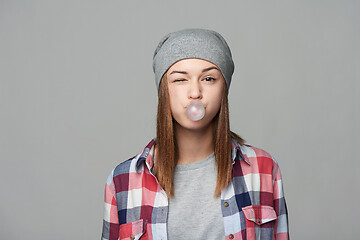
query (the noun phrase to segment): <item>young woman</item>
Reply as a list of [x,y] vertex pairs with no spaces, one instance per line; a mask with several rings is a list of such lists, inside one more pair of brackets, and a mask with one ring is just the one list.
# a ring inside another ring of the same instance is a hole
[[230,50],[222,36],[215,31],[200,29],[187,29],[166,35],[161,41],[154,53],[153,66],[158,93],[157,134],[138,155],[118,165],[112,172],[108,178],[105,191],[105,215],[103,225],[102,239],[168,239],[172,240],[185,239],[289,239],[288,228],[287,210],[282,188],[282,182],[278,164],[267,152],[244,143],[242,138],[229,130],[228,92],[234,67]]

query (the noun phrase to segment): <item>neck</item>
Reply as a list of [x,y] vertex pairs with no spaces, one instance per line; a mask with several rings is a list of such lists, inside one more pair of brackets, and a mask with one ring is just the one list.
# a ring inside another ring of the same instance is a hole
[[175,135],[178,151],[178,155],[177,164],[184,164],[191,163],[202,160],[207,157],[214,152],[213,133],[213,124],[209,124],[206,128],[196,131],[183,128],[175,123]]

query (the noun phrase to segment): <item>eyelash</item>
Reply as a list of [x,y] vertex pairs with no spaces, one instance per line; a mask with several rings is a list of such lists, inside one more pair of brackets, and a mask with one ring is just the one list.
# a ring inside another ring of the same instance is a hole
[[185,81],[185,79],[175,79],[174,82],[180,82]]
[[[208,76],[209,77],[205,77],[204,80],[208,82],[215,81],[216,79],[212,77]],[[186,81],[186,79],[178,79],[174,80],[174,82],[179,82]]]
[[209,77],[205,77],[204,80],[207,81],[215,81],[216,79],[212,77],[208,76]]

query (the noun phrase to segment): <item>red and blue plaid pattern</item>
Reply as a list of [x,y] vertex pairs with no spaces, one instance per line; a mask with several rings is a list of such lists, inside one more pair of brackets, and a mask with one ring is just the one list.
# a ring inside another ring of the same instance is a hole
[[[242,145],[233,140],[232,148],[233,178],[227,188],[222,191],[221,196],[222,211],[225,231],[225,239],[249,240],[256,239],[269,240],[273,239],[282,240],[289,240],[287,210],[283,192],[280,170],[275,160],[266,151],[247,145]],[[127,239],[131,240],[138,239],[167,239],[167,231],[168,199],[166,194],[153,174],[153,155],[155,140],[154,138],[138,155],[118,165],[108,177],[105,192],[105,212],[103,224],[102,240],[108,240]]]

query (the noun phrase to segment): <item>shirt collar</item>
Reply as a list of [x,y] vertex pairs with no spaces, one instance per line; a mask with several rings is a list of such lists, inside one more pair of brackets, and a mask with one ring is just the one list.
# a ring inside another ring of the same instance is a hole
[[154,161],[153,160],[153,153],[156,140],[156,138],[153,138],[145,147],[139,155],[139,157],[136,164],[136,171],[138,172],[140,166],[141,166],[145,161],[149,169],[152,169]]
[[243,150],[241,145],[236,140],[232,138],[232,164],[234,164],[237,159],[240,160],[244,160],[249,166],[250,164],[250,162],[247,157],[246,154],[243,154]]
[[[152,169],[154,164],[153,157],[154,148],[156,140],[156,138],[153,138],[145,147],[140,153],[136,164],[136,171],[138,171],[140,166],[145,162],[149,169]],[[236,160],[244,160],[247,164],[251,165],[246,155],[243,154],[241,145],[234,139],[232,139],[232,164],[234,164]]]

